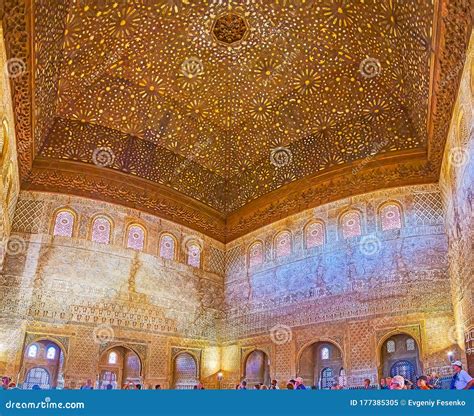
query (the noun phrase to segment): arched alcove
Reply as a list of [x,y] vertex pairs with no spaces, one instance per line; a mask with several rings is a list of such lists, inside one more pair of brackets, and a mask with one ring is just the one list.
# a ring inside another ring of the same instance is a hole
[[380,362],[379,373],[380,377],[384,377],[397,375],[401,375],[405,378],[415,382],[417,377],[422,373],[422,364],[420,358],[419,346],[416,340],[410,335],[403,333],[398,333],[391,335],[385,339],[381,345],[379,353],[380,355]]
[[99,384],[98,389],[107,389],[108,384],[111,384],[113,389],[120,389],[130,383],[137,384],[141,384],[142,376],[141,378],[142,364],[140,358],[136,352],[125,346],[114,346],[101,354],[99,362],[98,375]]
[[175,389],[191,389],[199,383],[198,370],[198,366],[196,358],[191,353],[187,352],[181,352],[174,357],[173,362],[173,384]]
[[266,385],[270,385],[270,364],[268,355],[264,351],[260,350],[254,350],[246,356],[244,363],[244,377],[247,381],[249,387],[254,385],[262,383]]
[[298,376],[302,377],[306,385],[314,385],[321,389],[326,389],[330,388],[333,382],[337,380],[344,366],[342,352],[338,346],[331,342],[327,341],[318,341],[304,347],[299,357],[298,368]]
[[37,385],[42,389],[61,388],[64,384],[64,380],[63,373],[65,357],[63,350],[59,344],[54,341],[47,339],[41,339],[31,342],[25,346],[23,353],[23,359],[22,374],[23,372],[22,385],[22,389],[31,389]]

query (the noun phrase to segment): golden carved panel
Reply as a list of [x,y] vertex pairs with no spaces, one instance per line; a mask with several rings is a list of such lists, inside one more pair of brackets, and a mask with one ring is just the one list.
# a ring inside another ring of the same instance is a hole
[[[30,183],[37,179],[28,176],[28,169],[37,153],[42,159],[65,159],[77,162],[77,175],[83,174],[80,163],[99,166],[112,173],[120,172],[158,184],[157,193],[165,187],[182,195],[182,206],[187,206],[186,225],[198,220],[197,226],[204,231],[198,208],[189,203],[195,199],[216,210],[215,218],[230,215],[231,230],[211,231],[222,239],[232,239],[244,232],[242,225],[234,226],[235,216],[245,213],[250,202],[269,214],[251,224],[260,225],[309,205],[297,200],[303,188],[320,183],[330,174],[339,178],[333,201],[348,192],[341,182],[366,190],[385,186],[393,180],[393,170],[398,170],[396,183],[424,183],[437,180],[450,117],[464,58],[470,21],[467,0],[441,1],[434,8],[431,1],[405,2],[382,1],[354,2],[335,0],[296,2],[267,1],[241,2],[133,2],[123,3],[62,1],[52,11],[47,2],[36,0],[30,17],[21,0],[8,0],[5,9],[6,36],[10,57],[22,59],[27,69],[13,80],[22,175]],[[411,151],[425,167],[407,171],[405,166],[386,171],[382,167],[387,158]],[[370,174],[362,174],[376,158],[381,167],[376,173],[379,181]],[[94,195],[84,178],[76,193]],[[30,50],[28,20],[34,27],[34,50]],[[124,205],[137,198],[122,197]],[[287,193],[288,185],[297,192]]]

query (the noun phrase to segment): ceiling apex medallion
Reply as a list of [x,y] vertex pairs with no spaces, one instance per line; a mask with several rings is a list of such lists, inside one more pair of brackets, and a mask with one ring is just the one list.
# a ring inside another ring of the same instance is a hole
[[231,46],[241,41],[245,38],[249,31],[248,22],[241,16],[234,12],[228,12],[218,17],[217,17],[212,27],[212,34],[218,42],[227,46]]

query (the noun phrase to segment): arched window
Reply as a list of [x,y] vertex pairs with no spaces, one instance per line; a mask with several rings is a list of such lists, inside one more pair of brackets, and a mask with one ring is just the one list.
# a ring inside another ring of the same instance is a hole
[[409,351],[415,351],[415,340],[411,338],[408,338],[406,341],[406,350]]
[[339,378],[338,376],[339,385],[345,387],[347,384],[347,379],[346,372],[344,368],[341,368],[339,372]]
[[143,250],[145,242],[145,232],[143,227],[137,224],[133,224],[128,227],[127,242],[127,248],[131,248],[135,250]]
[[402,225],[401,212],[400,207],[396,204],[391,203],[383,206],[380,210],[380,221],[382,230],[386,230],[401,229]]
[[333,381],[333,370],[330,368],[324,368],[321,372],[321,388],[323,389],[327,389],[331,388]]
[[349,211],[344,214],[341,218],[342,235],[345,239],[359,236],[362,234],[361,219],[359,212],[355,211]]
[[38,367],[34,367],[29,370],[26,376],[25,381],[23,384],[23,389],[32,389],[34,385],[38,385],[41,389],[46,390],[50,389],[50,375],[46,369]]
[[393,340],[389,340],[386,345],[388,354],[389,353],[394,353],[396,349],[395,346],[395,341]]
[[415,368],[413,364],[409,361],[405,360],[401,360],[394,363],[390,370],[390,376],[393,377],[397,375],[401,375],[402,376],[406,379],[414,381],[415,377]]
[[186,352],[184,352],[177,355],[174,359],[173,380],[174,378],[174,388],[178,389],[189,388],[190,385],[196,384],[198,372],[197,362],[193,356]]
[[190,266],[194,267],[199,268],[201,263],[201,250],[200,246],[196,243],[189,243],[187,246],[187,264]]
[[116,352],[110,352],[109,356],[108,357],[108,364],[117,364],[118,358],[118,356]]
[[34,345],[30,345],[27,352],[27,356],[30,358],[36,358],[38,352],[38,348],[37,345],[33,344]]
[[174,237],[172,235],[168,234],[163,234],[160,239],[159,252],[161,257],[165,259],[172,260],[176,259],[175,258],[175,246],[176,246]]
[[56,236],[72,237],[73,233],[74,223],[75,218],[73,213],[68,210],[62,210],[57,212],[54,225],[53,235]]
[[109,219],[105,217],[101,216],[94,219],[92,226],[91,240],[103,244],[109,244],[110,240],[111,232],[111,223]]
[[319,222],[313,222],[307,225],[305,229],[305,240],[306,248],[310,248],[318,246],[322,246],[324,244],[325,236],[325,228],[323,223],[318,221]]
[[259,265],[263,263],[263,246],[262,242],[258,241],[256,242],[255,242],[249,247],[248,254],[249,267],[253,267]]
[[283,231],[278,234],[275,238],[274,243],[275,247],[275,257],[278,258],[287,256],[291,254],[292,246],[292,242],[291,235],[289,231]]
[[49,359],[55,359],[56,355],[56,348],[52,346],[51,346],[47,349],[46,358]]
[[330,357],[330,352],[328,347],[323,347],[321,350],[321,359],[324,360],[328,360]]

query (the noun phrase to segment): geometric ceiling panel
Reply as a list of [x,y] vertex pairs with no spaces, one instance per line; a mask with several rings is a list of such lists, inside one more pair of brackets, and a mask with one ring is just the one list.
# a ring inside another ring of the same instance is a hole
[[[440,37],[438,12],[430,0],[404,1],[350,1],[346,0],[296,1],[273,0],[194,2],[172,0],[148,1],[61,1],[55,11],[44,1],[36,1],[34,13],[34,65],[29,84],[35,102],[33,156],[37,160],[62,160],[76,166],[86,164],[109,176],[119,172],[155,185],[187,206],[200,203],[222,219],[231,218],[251,207],[276,200],[286,190],[321,185],[329,176],[344,171],[348,188],[371,165],[397,164],[401,178],[403,158],[412,153],[420,162],[430,156],[438,157],[439,149],[431,143],[435,134],[430,106],[435,86],[452,90],[457,74],[443,84],[433,84],[432,69],[440,60],[435,35]],[[466,1],[459,0],[448,13],[455,19],[463,14],[456,8]],[[437,168],[424,167],[417,174],[433,177]],[[448,113],[452,96],[445,97]]]

